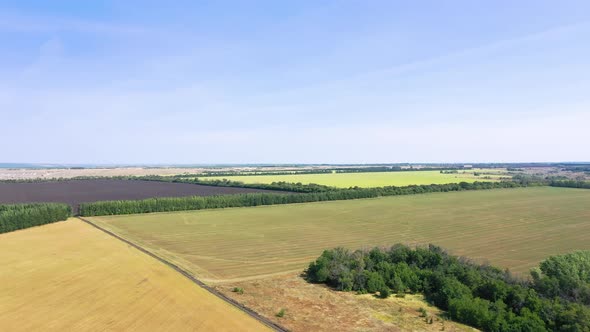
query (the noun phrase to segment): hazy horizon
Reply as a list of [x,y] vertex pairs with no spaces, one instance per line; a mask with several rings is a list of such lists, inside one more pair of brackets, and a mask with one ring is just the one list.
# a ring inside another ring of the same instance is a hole
[[495,1],[485,3],[466,1],[443,2],[351,1],[253,2],[166,2],[145,4],[137,1],[71,2],[3,1],[0,10],[0,146],[3,162],[49,164],[300,164],[546,162],[589,161],[590,87],[590,4],[586,1]]
[[242,166],[246,167],[265,166],[276,166],[280,167],[297,166],[377,166],[382,165],[386,166],[393,165],[431,166],[458,165],[479,165],[483,164],[490,165],[503,165],[507,164],[518,165],[564,165],[568,164],[575,165],[580,164],[585,165],[590,164],[588,161],[570,161],[548,162],[541,161],[523,162],[450,162],[446,163],[426,162],[421,163],[415,162],[352,163],[189,163],[185,164],[163,163],[155,163],[151,164],[141,163],[96,164],[88,163],[9,163],[0,162],[0,169],[17,168],[27,169],[28,168],[68,168],[72,167],[91,168],[118,168],[135,167],[172,168],[176,167],[181,168],[216,167]]

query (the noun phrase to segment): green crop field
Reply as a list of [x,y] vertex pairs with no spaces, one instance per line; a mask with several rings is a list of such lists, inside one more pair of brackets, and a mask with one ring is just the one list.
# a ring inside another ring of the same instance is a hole
[[347,188],[356,186],[364,187],[398,186],[457,183],[463,181],[467,182],[482,181],[493,181],[503,176],[507,177],[500,171],[494,169],[493,174],[482,174],[479,176],[474,176],[474,171],[461,171],[457,174],[444,174],[439,171],[412,171],[390,172],[345,173],[305,174],[269,175],[232,176],[208,177],[204,177],[203,180],[213,180],[226,179],[248,183],[263,183],[267,184],[280,181],[306,184],[313,183],[342,188]]
[[524,273],[549,255],[563,253],[578,249],[590,249],[590,190],[547,187],[526,188],[429,194],[314,203],[138,215],[95,217],[92,220],[182,265],[208,281],[239,279],[303,269],[325,249],[340,246],[351,248],[401,243],[418,244],[434,243],[449,249],[455,254],[466,256]]

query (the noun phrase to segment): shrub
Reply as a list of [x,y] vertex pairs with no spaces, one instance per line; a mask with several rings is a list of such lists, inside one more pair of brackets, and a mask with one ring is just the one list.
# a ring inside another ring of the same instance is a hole
[[391,294],[391,292],[389,288],[387,287],[383,287],[383,288],[379,290],[379,298],[380,298],[384,299],[389,297]]
[[377,272],[373,272],[365,271],[366,283],[366,291],[370,293],[375,293],[382,289],[387,288],[384,281],[382,276],[378,273]]

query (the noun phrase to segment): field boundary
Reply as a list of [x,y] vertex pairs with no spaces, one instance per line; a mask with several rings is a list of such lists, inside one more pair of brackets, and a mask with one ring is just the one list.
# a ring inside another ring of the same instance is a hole
[[77,216],[78,219],[85,223],[90,225],[115,238],[150,256],[163,263],[182,275],[200,287],[201,287],[222,300],[230,304],[273,330],[281,332],[288,332],[289,330],[274,322],[262,316],[255,311],[234,300],[211,287],[207,285],[187,271],[181,268],[175,264],[124,238],[84,218]]
[[122,215],[142,213],[164,212],[190,210],[216,209],[234,207],[247,207],[265,205],[275,205],[324,201],[331,201],[361,199],[378,197],[423,194],[433,192],[450,192],[474,190],[485,190],[527,187],[528,185],[510,181],[488,182],[476,182],[470,183],[465,182],[448,184],[414,185],[399,187],[394,186],[370,188],[353,188],[330,191],[302,193],[296,195],[274,194],[262,193],[233,195],[180,197],[176,198],[156,198],[140,200],[112,201],[105,201],[80,204],[80,215],[86,217],[113,215]]

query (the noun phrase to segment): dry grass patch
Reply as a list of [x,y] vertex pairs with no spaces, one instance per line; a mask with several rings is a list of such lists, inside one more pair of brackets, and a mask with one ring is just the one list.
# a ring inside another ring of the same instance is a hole
[[[322,285],[317,285],[308,283],[295,273],[281,276],[238,282],[219,284],[216,288],[231,297],[278,323],[294,331],[439,331],[444,326],[446,331],[475,331],[473,328],[441,319],[439,310],[430,306],[418,295],[407,295],[403,298],[397,298],[393,296],[385,300],[376,298],[372,295],[357,295],[351,292],[340,292],[334,291]],[[420,317],[419,308],[425,308],[433,321],[432,325],[427,323],[425,317]],[[243,289],[243,294],[239,294],[231,290],[236,287]],[[276,317],[281,308],[286,309],[283,317]]]

